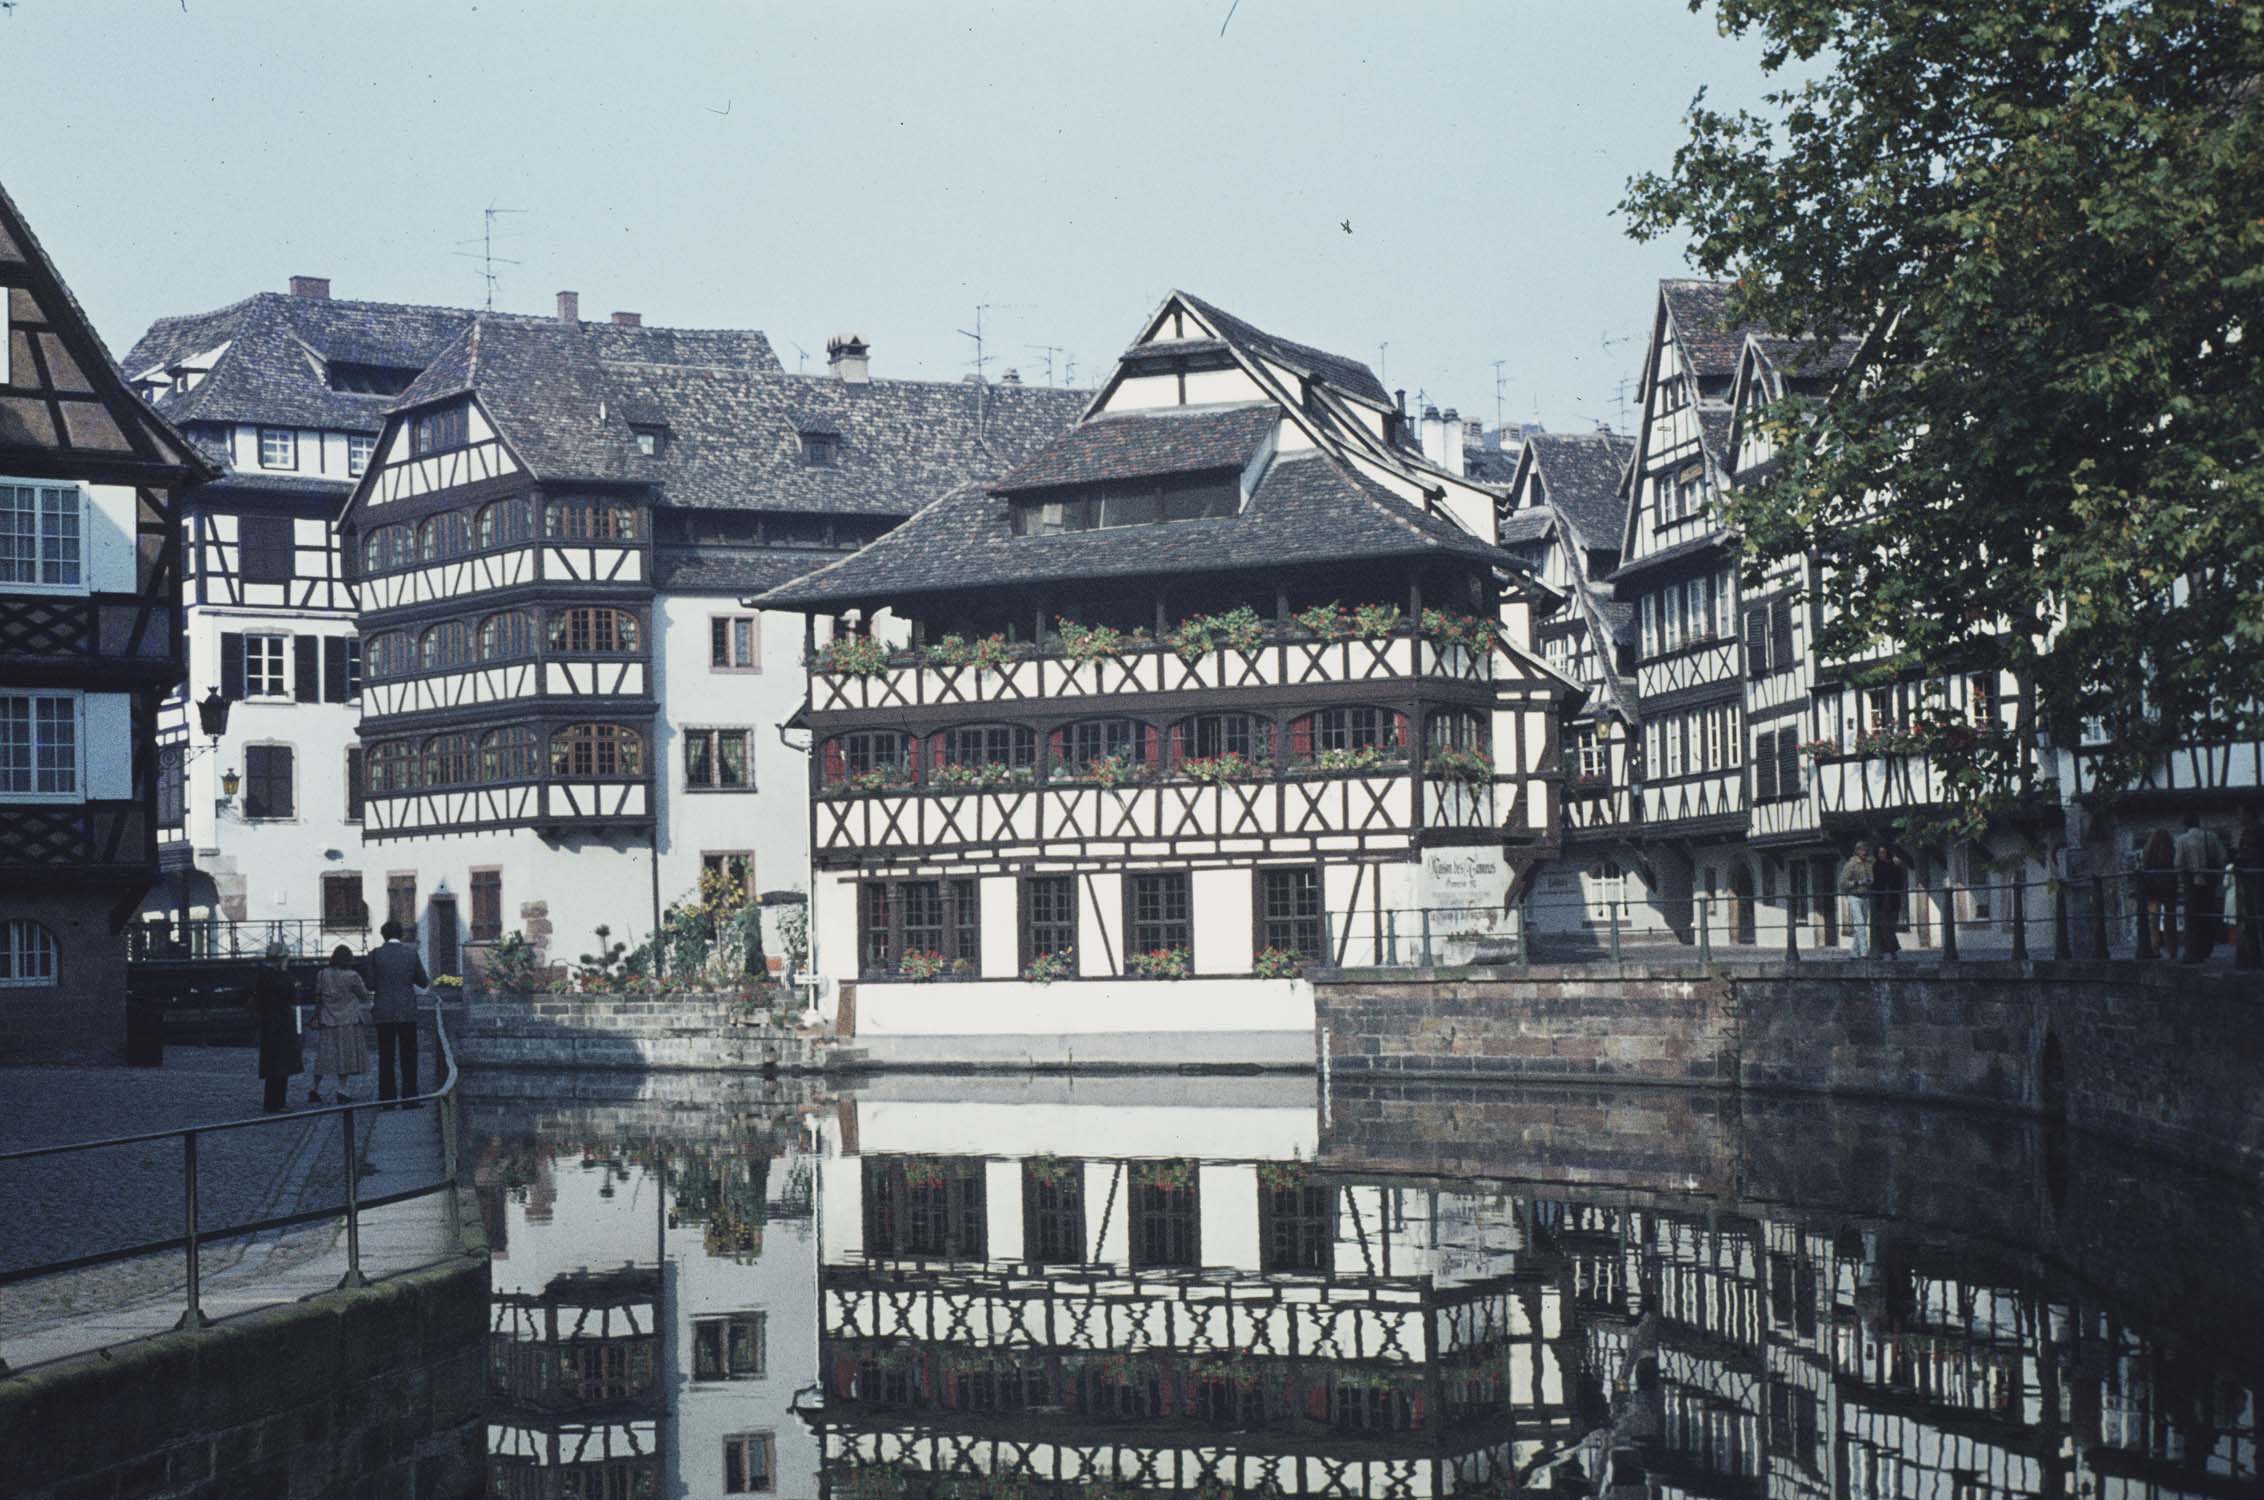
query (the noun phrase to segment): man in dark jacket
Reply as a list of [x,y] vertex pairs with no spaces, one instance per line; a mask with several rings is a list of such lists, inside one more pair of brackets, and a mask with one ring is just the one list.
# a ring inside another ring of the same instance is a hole
[[417,992],[431,984],[414,947],[402,941],[403,929],[398,921],[388,920],[381,926],[382,945],[371,955],[374,999],[372,1013],[376,1026],[378,1061],[378,1093],[380,1100],[412,1099],[418,1093]]
[[278,941],[268,947],[265,960],[253,974],[249,1003],[256,1016],[258,1031],[258,1072],[263,1081],[263,1110],[270,1113],[285,1112],[289,1078],[303,1070],[303,1046],[295,1015],[296,993],[287,968],[289,947]]

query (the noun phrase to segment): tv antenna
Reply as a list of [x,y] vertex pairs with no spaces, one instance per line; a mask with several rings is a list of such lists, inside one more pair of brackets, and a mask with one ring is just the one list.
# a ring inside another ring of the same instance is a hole
[[1630,380],[1624,374],[1618,379],[1617,390],[1617,420],[1620,430],[1629,430],[1628,405]]
[[483,232],[479,239],[459,241],[459,246],[478,244],[481,248],[476,251],[460,248],[453,253],[461,257],[479,259],[482,263],[481,273],[485,288],[485,309],[493,312],[495,294],[499,277],[494,268],[498,264],[515,266],[523,263],[519,260],[496,256],[493,246],[497,218],[505,214],[519,214],[527,211],[518,209],[499,207],[491,203],[483,212]]
[[986,353],[984,324],[986,312],[993,310],[1024,307],[1024,304],[978,303],[975,309],[974,328],[957,330],[962,336],[972,339],[974,346],[973,371],[979,383],[987,381],[985,368],[992,358]]
[[1504,370],[1506,360],[1496,358],[1492,363],[1494,374],[1494,395],[1496,410],[1495,428],[1497,435],[1497,444],[1504,424],[1504,396],[1506,381]]
[[787,341],[791,344],[797,353],[798,359],[797,374],[806,373],[809,352],[789,337]]
[[1049,387],[1055,385],[1055,355],[1068,353],[1065,348],[1048,344],[1025,346],[1031,351],[1041,353],[1044,359],[1045,381]]
[[1389,340],[1379,343],[1378,379],[1380,384],[1384,384],[1388,388],[1388,352]]

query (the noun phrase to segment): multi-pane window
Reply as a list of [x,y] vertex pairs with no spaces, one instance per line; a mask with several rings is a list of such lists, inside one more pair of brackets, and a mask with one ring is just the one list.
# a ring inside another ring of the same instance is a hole
[[1078,909],[1076,876],[1068,875],[1029,876],[1021,883],[1025,915],[1025,964],[1048,955],[1073,953],[1077,943]]
[[1189,949],[1191,945],[1191,903],[1190,878],[1185,872],[1135,874],[1128,877],[1129,911],[1127,955]]
[[1035,734],[1028,727],[993,725],[957,727],[941,733],[941,752],[934,769],[941,771],[948,767],[978,767],[993,766],[1026,771],[1034,761]]
[[643,774],[643,737],[633,729],[612,724],[582,724],[569,726],[555,734],[552,743],[552,774],[562,776],[639,776]]
[[744,790],[752,787],[750,747],[750,731],[746,729],[693,729],[685,732],[684,739],[686,785],[691,788],[714,790]]
[[1038,535],[1210,517],[1237,515],[1241,504],[1240,476],[1231,470],[1206,474],[1168,476],[1160,479],[1137,479],[1016,497],[1011,524],[1017,534]]
[[1172,730],[1173,759],[1177,761],[1235,755],[1262,763],[1271,759],[1273,742],[1273,724],[1249,714],[1236,713],[1201,714],[1181,721]]
[[758,620],[753,614],[712,616],[710,622],[710,643],[711,667],[716,670],[760,671]]
[[1149,759],[1150,732],[1146,726],[1131,719],[1099,719],[1080,721],[1053,732],[1052,759],[1057,767],[1072,774],[1104,759],[1117,758],[1134,765],[1144,765]]
[[1200,1266],[1200,1234],[1199,1187],[1196,1163],[1186,1160],[1136,1162],[1132,1167],[1128,1225],[1132,1266],[1136,1269],[1194,1269]]
[[1283,869],[1259,870],[1260,946],[1303,958],[1323,957],[1322,886],[1320,872],[1316,867],[1302,866]]
[[1084,1164],[1080,1161],[1034,1156],[1023,1161],[1024,1229],[1024,1258],[1030,1265],[1081,1264],[1085,1262]]
[[81,491],[75,486],[0,484],[0,584],[75,587],[83,583],[83,528]]
[[912,740],[897,731],[857,731],[837,736],[825,742],[821,753],[825,783],[830,787],[842,786],[859,777],[878,776],[891,781],[909,780],[911,774]]
[[1401,716],[1391,710],[1370,705],[1322,709],[1311,716],[1313,748],[1317,751],[1396,750],[1402,748]]
[[900,930],[899,953],[941,953],[945,942],[945,914],[942,882],[930,880],[900,882],[897,886],[897,897],[900,907]]
[[30,987],[51,986],[59,981],[59,945],[51,932],[37,922],[20,918],[0,922],[0,987]]
[[0,694],[0,795],[19,797],[73,796],[79,789],[79,747],[78,700],[68,695]]
[[466,784],[473,780],[477,756],[474,739],[470,734],[459,732],[430,737],[425,742],[423,752],[423,780],[427,787],[442,787]]
[[864,1205],[864,1249],[867,1257],[910,1257],[936,1259],[985,1259],[987,1251],[986,1163],[978,1158],[868,1155],[862,1159],[861,1182]]
[[364,573],[373,574],[406,566],[415,560],[415,538],[410,528],[399,525],[378,527],[367,534],[363,543]]
[[637,507],[628,503],[584,498],[552,501],[545,512],[545,536],[558,539],[592,541],[635,540],[640,534]]
[[411,451],[416,457],[466,446],[469,440],[468,406],[460,403],[447,408],[419,414],[411,420]]
[[256,633],[242,636],[244,660],[244,692],[247,697],[283,697],[289,692],[286,664],[288,637],[281,634]]
[[533,532],[531,503],[525,497],[512,497],[491,502],[479,510],[477,524],[478,545],[484,549],[531,540]]
[[426,630],[420,638],[418,650],[419,667],[427,672],[464,666],[471,658],[471,632],[462,621],[445,621]]
[[295,757],[291,747],[280,745],[253,745],[244,750],[243,816],[247,819],[289,819],[295,815]]
[[294,573],[294,521],[289,517],[243,516],[238,519],[239,569],[243,583],[288,584]]
[[295,430],[284,428],[260,427],[258,435],[259,462],[262,468],[292,469],[297,467],[297,447]]
[[767,1373],[767,1316],[759,1310],[694,1318],[693,1322],[693,1380],[703,1382],[760,1378]]
[[371,436],[355,434],[347,437],[347,463],[349,476],[359,476],[365,471],[374,453],[375,439]]
[[501,874],[498,869],[473,869],[470,879],[470,936],[473,941],[495,941],[501,938],[503,924]]
[[416,926],[419,907],[416,877],[412,874],[394,874],[387,877],[387,920],[400,924],[406,934],[412,932]]
[[959,962],[971,966],[979,963],[981,949],[979,885],[975,879],[956,879],[949,882],[950,951]]
[[415,662],[415,643],[405,632],[394,631],[377,634],[368,639],[366,651],[366,666],[370,677],[380,680],[402,676],[413,670]]
[[1306,1183],[1294,1169],[1286,1173],[1261,1165],[1258,1204],[1262,1272],[1269,1275],[1284,1272],[1326,1272],[1332,1269],[1337,1220],[1337,1193],[1333,1187]]
[[1431,715],[1428,726],[1428,749],[1433,752],[1449,749],[1483,752],[1488,748],[1489,736],[1485,718],[1480,714],[1465,710],[1443,710]]
[[535,633],[532,616],[523,611],[504,611],[485,617],[479,624],[477,635],[477,658],[482,661],[511,660],[531,655],[534,649]]
[[577,607],[558,611],[552,617],[550,637],[551,650],[578,654],[628,654],[638,651],[641,638],[641,619],[628,611],[599,607]]
[[325,931],[366,931],[368,924],[368,910],[363,896],[361,877],[354,874],[325,874],[320,879],[322,926]]
[[157,818],[160,827],[175,827],[184,823],[186,806],[185,770],[185,747],[177,743],[158,747]]
[[480,775],[482,780],[490,783],[533,778],[537,773],[537,745],[535,731],[525,725],[488,731],[482,738],[480,748]]
[[470,528],[465,516],[459,512],[446,512],[427,518],[419,528],[419,560],[429,563],[463,555],[470,550]]
[[980,920],[979,883],[972,879],[867,882],[860,890],[860,922],[863,969],[868,972],[892,973],[904,969],[907,955],[928,956],[972,967],[980,961]]
[[409,741],[380,741],[367,749],[365,762],[367,790],[377,794],[402,792],[414,789],[417,783],[418,761],[415,747]]

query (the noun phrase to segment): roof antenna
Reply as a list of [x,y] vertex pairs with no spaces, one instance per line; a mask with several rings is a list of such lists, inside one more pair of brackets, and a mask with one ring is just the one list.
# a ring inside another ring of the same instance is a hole
[[493,312],[498,276],[494,268],[497,264],[514,265],[523,264],[519,260],[496,256],[493,249],[494,232],[498,215],[526,213],[521,209],[497,207],[492,202],[483,212],[483,235],[477,240],[458,241],[459,247],[479,243],[481,250],[473,251],[460,248],[452,253],[463,257],[482,260],[482,276],[485,286],[485,310]]
[[1504,372],[1505,360],[1497,359],[1491,362],[1495,375],[1495,390],[1496,420],[1495,425],[1497,447],[1504,422],[1504,396],[1506,381]]
[[1044,357],[1045,379],[1048,386],[1054,385],[1055,355],[1068,352],[1061,346],[1049,345],[1025,346],[1030,350],[1041,353]]
[[1384,384],[1388,389],[1388,352],[1389,340],[1379,343],[1378,379],[1380,384]]
[[795,348],[798,358],[797,374],[802,374],[806,373],[809,352],[789,337],[787,341]]

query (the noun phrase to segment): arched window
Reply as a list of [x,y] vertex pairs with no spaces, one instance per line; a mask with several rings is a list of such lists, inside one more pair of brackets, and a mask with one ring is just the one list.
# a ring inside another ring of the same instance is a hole
[[373,680],[401,677],[413,670],[416,656],[414,643],[405,632],[393,631],[370,636],[365,647],[367,673]]
[[419,764],[414,745],[404,740],[376,742],[369,747],[365,758],[367,787],[370,794],[396,793],[414,790],[419,783]]
[[1156,726],[1129,719],[1095,719],[1076,722],[1053,731],[1049,737],[1049,761],[1061,774],[1082,775],[1100,762],[1115,762],[1130,766],[1151,766],[1161,759],[1161,738]]
[[412,536],[406,527],[394,525],[375,528],[366,535],[363,545],[364,573],[374,574],[405,566],[413,559]]
[[640,533],[638,509],[631,503],[590,498],[551,500],[545,512],[545,535],[551,538],[580,541],[623,541],[636,539]]
[[1350,757],[1365,765],[1405,758],[1407,739],[1406,714],[1370,704],[1323,709],[1294,719],[1290,727],[1290,754],[1296,760],[1321,762],[1326,766]]
[[511,497],[490,502],[478,512],[477,537],[479,548],[486,549],[515,544],[531,540],[533,531],[530,502],[524,497]]
[[639,732],[621,725],[597,723],[572,725],[560,730],[552,739],[552,774],[556,776],[642,776],[644,742]]
[[550,649],[575,654],[632,654],[640,649],[642,622],[637,615],[627,611],[598,607],[578,607],[554,612],[551,618]]
[[1035,753],[1035,733],[1024,726],[991,725],[961,727],[939,732],[931,737],[930,762],[933,771],[950,766],[985,767],[990,766],[1026,770],[1032,766]]
[[1191,759],[1204,759],[1233,754],[1253,763],[1270,764],[1273,754],[1273,723],[1253,715],[1241,713],[1220,713],[1191,716],[1173,725],[1170,738],[1171,763],[1175,765]]
[[53,934],[42,925],[29,919],[12,919],[0,924],[0,987],[43,987],[57,984],[59,977],[59,945]]
[[1489,748],[1489,731],[1486,717],[1471,710],[1452,709],[1434,712],[1429,718],[1426,751],[1432,753],[1448,749],[1484,752]]
[[428,738],[424,744],[422,756],[424,785],[431,787],[445,787],[465,784],[473,780],[475,762],[474,741],[467,733],[451,733]]
[[422,523],[419,533],[419,552],[421,561],[429,563],[463,555],[469,550],[469,529],[465,516],[459,512],[446,512],[429,517]]
[[487,616],[479,624],[476,641],[477,659],[484,662],[516,659],[533,654],[535,635],[532,617],[524,611],[506,611]]
[[467,626],[459,621],[445,621],[427,629],[419,639],[418,662],[421,670],[429,671],[464,665],[470,659],[470,633]]
[[893,729],[849,732],[825,741],[821,751],[824,785],[838,788],[861,778],[884,785],[908,784],[917,774],[919,741]]
[[537,774],[537,744],[535,732],[523,725],[489,731],[481,738],[479,753],[479,779],[491,783],[530,779]]

